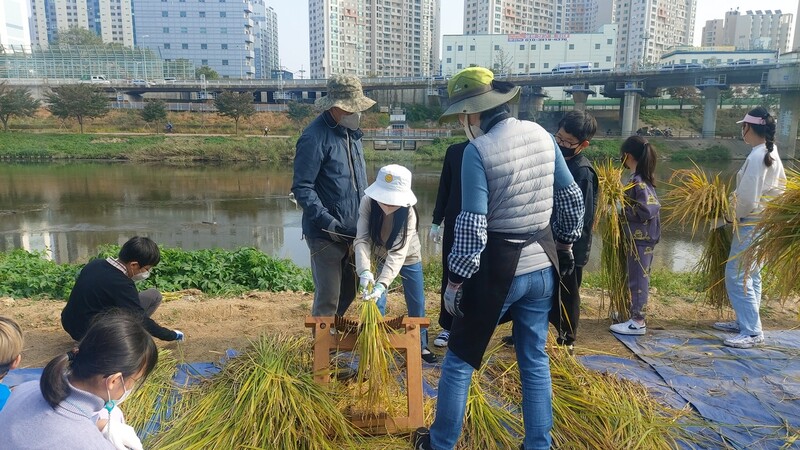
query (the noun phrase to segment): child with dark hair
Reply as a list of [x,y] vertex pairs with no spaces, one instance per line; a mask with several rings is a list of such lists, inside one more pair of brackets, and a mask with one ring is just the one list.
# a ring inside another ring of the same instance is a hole
[[650,269],[653,257],[653,249],[660,239],[660,204],[656,195],[654,176],[657,158],[656,149],[642,136],[631,136],[621,145],[621,156],[624,166],[633,172],[629,181],[632,185],[626,192],[627,200],[622,207],[628,225],[625,230],[627,239],[631,243],[627,257],[628,286],[631,294],[630,319],[626,322],[611,325],[610,330],[616,333],[628,335],[646,335],[644,310],[648,302]]
[[155,367],[158,357],[157,348],[152,338],[143,327],[140,318],[118,310],[103,316],[90,327],[76,349],[53,358],[45,367],[40,380],[24,383],[15,388],[6,406],[0,413],[0,434],[3,438],[3,449],[33,449],[56,448],[65,450],[114,449],[123,447],[142,448],[132,428],[124,423],[100,419],[100,410],[112,414],[137,386],[141,384]]
[[[0,316],[0,382],[6,376],[9,371],[17,368],[21,360],[21,353],[23,346],[23,337],[21,329],[17,323],[11,318]],[[0,410],[2,410],[11,393],[9,387],[0,383]]]
[[598,180],[596,173],[590,161],[582,153],[589,145],[597,130],[596,119],[588,112],[576,110],[568,112],[561,120],[555,139],[569,170],[582,193],[584,207],[583,226],[580,239],[571,245],[574,262],[574,270],[564,269],[560,275],[560,305],[552,308],[549,319],[558,331],[557,344],[566,346],[571,352],[576,337],[580,314],[580,290],[583,268],[588,262],[591,247],[592,231],[597,204]]
[[753,146],[744,164],[737,174],[733,202],[735,210],[734,219],[738,224],[737,232],[733,233],[730,254],[726,264],[725,277],[726,290],[737,318],[730,322],[716,322],[713,328],[738,334],[723,341],[726,346],[741,348],[751,348],[763,342],[764,338],[760,317],[761,287],[760,266],[742,267],[740,256],[752,243],[754,226],[764,209],[765,204],[769,199],[781,194],[785,188],[786,176],[774,142],[776,127],[776,120],[764,107],[757,107],[752,110],[740,121],[742,137],[745,142]]
[[167,341],[183,340],[184,336],[182,332],[165,328],[157,324],[151,317],[160,305],[162,298],[161,293],[154,288],[138,292],[134,283],[148,279],[151,269],[160,262],[160,251],[156,243],[149,238],[136,236],[128,240],[120,250],[118,258],[97,259],[89,262],[80,272],[66,305],[61,314],[62,327],[77,341],[81,340],[95,316],[114,308],[123,309],[141,317],[146,330],[156,338]]
[[[368,187],[360,203],[356,237],[354,243],[356,271],[359,275],[359,285],[365,299],[376,302],[381,314],[385,315],[386,291],[388,287],[397,276],[401,276],[409,317],[425,317],[425,301],[421,257],[421,247],[418,235],[418,215],[414,206],[418,200],[411,189],[411,172],[405,167],[398,165],[388,165],[380,169],[375,182]],[[437,358],[428,348],[427,329],[423,328],[420,333],[421,337],[422,359],[429,363],[435,363]],[[372,255],[377,259],[377,279],[371,271]]]

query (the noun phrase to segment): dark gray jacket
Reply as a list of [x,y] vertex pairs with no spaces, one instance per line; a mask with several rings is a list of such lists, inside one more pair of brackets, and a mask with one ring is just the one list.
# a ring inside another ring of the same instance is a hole
[[334,218],[340,222],[341,228],[337,232],[354,237],[356,233],[359,205],[360,200],[367,186],[365,165],[361,140],[363,133],[359,130],[353,131],[337,124],[329,112],[325,111],[306,127],[296,145],[292,191],[296,200],[303,209],[302,227],[304,236],[311,238],[331,238],[326,231]]

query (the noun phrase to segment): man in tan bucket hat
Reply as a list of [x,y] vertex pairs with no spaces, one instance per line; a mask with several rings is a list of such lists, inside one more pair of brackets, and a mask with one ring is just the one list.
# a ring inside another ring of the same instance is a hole
[[311,266],[315,289],[312,316],[324,316],[343,315],[355,297],[358,280],[355,273],[352,247],[356,231],[360,201],[367,186],[365,165],[359,125],[361,113],[374,105],[375,101],[365,96],[359,79],[351,75],[336,74],[330,77],[327,83],[327,95],[316,100],[315,105],[322,113],[305,128],[296,145],[292,191],[297,201],[303,209],[302,230],[311,254]]

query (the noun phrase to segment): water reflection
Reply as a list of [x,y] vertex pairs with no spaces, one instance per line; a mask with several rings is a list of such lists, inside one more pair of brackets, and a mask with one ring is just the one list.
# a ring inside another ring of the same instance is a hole
[[[57,262],[85,262],[103,244],[125,242],[130,236],[138,234],[150,236],[161,245],[192,250],[206,248],[232,249],[244,246],[256,247],[268,254],[290,259],[306,268],[309,264],[308,250],[301,238],[301,212],[288,198],[292,177],[291,166],[278,167],[263,165],[209,165],[175,166],[93,162],[42,164],[30,163],[0,164],[0,252],[20,248],[45,252]],[[657,248],[653,265],[674,270],[690,270],[700,254],[700,246],[689,241],[687,233],[666,230]],[[440,165],[414,165],[414,190],[418,198],[422,230],[429,225],[436,196]],[[427,242],[427,232],[421,232],[426,258],[439,258],[440,246]],[[710,165],[709,169],[732,176],[741,164]],[[588,270],[597,269],[599,257],[599,241],[597,238]],[[661,167],[659,180],[666,180],[673,167]],[[369,179],[373,179],[379,166],[369,168]],[[663,183],[658,187],[662,194],[665,188]]]

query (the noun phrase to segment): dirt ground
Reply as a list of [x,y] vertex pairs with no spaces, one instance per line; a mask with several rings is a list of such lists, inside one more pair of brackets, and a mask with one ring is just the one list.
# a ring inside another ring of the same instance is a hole
[[[310,333],[302,324],[309,313],[314,294],[291,292],[255,292],[231,298],[214,298],[206,297],[197,292],[185,292],[180,299],[163,303],[154,316],[155,320],[164,326],[178,329],[186,333],[186,341],[181,344],[157,341],[161,347],[177,349],[187,362],[204,361],[217,361],[228,348],[243,350],[249,341],[264,333]],[[25,333],[25,343],[21,367],[42,367],[55,355],[69,350],[75,343],[60,326],[60,312],[64,305],[63,301],[37,300],[1,298],[0,303],[0,315],[10,316],[19,322]],[[634,355],[608,331],[609,324],[607,304],[603,305],[599,290],[584,290],[578,339],[575,346],[577,354],[604,353],[627,357]],[[720,315],[697,300],[671,297],[661,297],[654,292],[648,305],[648,329],[675,329],[706,328],[719,319],[730,319],[732,313],[727,311]],[[798,300],[794,299],[782,306],[776,302],[766,302],[762,307],[762,320],[766,330],[798,328]],[[441,356],[445,351],[432,346],[433,339],[440,330],[436,322],[439,308],[438,293],[427,292],[428,314],[432,319],[430,335],[431,349]],[[389,299],[387,316],[394,317],[406,311],[401,294],[393,293]],[[507,334],[509,330],[507,325],[495,333],[495,339]]]

